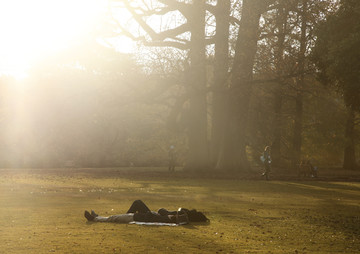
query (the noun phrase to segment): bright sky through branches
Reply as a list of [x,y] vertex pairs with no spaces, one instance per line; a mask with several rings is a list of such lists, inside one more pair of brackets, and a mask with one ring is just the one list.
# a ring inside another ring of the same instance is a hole
[[0,48],[0,74],[7,74],[20,78],[26,74],[26,70],[38,60],[54,53],[69,46],[78,39],[86,35],[95,24],[100,17],[107,9],[107,0],[0,0],[0,29],[1,33]]

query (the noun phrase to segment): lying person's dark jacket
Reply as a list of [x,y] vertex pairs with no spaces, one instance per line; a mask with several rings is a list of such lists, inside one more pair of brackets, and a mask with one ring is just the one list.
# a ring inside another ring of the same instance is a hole
[[210,220],[201,212],[199,212],[195,209],[190,210],[185,208],[179,208],[179,210],[177,211],[169,211],[163,208],[162,208],[158,210],[158,212],[159,214],[164,216],[167,215],[175,215],[178,213],[179,215],[184,214],[186,213],[190,222],[209,222]]

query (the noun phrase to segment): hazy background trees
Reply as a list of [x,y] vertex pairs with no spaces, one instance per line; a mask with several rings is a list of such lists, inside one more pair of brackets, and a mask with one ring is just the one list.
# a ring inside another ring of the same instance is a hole
[[[167,152],[170,145],[175,145],[178,153],[178,164],[189,170],[250,170],[259,163],[259,156],[266,145],[271,145],[274,166],[293,170],[302,159],[311,160],[319,166],[342,166],[353,169],[357,167],[358,149],[358,96],[359,92],[358,65],[359,4],[354,0],[335,1],[309,0],[201,0],[197,1],[165,0],[149,0],[139,1],[115,0],[109,2],[109,12],[105,22],[94,28],[94,32],[71,48],[52,56],[35,66],[26,80],[17,81],[7,77],[1,77],[1,141],[0,166],[45,167],[60,167],[67,161],[74,161],[77,166],[90,167],[125,166],[161,166],[167,164]],[[130,54],[118,53],[115,39],[120,36],[129,38],[138,44],[137,50]],[[126,19],[118,17],[126,14]]]
[[358,1],[344,0],[336,13],[323,22],[318,26],[317,35],[317,43],[313,55],[316,62],[319,68],[319,79],[326,85],[332,85],[343,97],[347,111],[346,113],[347,117],[344,137],[345,137],[344,160],[343,167],[353,169],[358,167],[356,160],[355,151],[356,138],[357,134],[355,129],[357,124],[355,120],[360,108],[360,96],[359,61],[360,57],[359,53],[360,39],[360,20],[357,18],[360,13],[360,4]]

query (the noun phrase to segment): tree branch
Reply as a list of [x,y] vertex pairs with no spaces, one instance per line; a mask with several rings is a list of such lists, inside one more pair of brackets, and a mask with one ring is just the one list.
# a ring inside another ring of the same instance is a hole
[[158,47],[172,47],[177,48],[182,50],[186,50],[190,48],[189,47],[187,43],[182,43],[174,41],[149,41],[151,42],[145,41],[144,44],[145,46]]
[[232,16],[230,16],[230,20],[229,18],[230,23],[240,25],[240,20]]
[[157,34],[158,39],[163,40],[167,38],[176,37],[176,36],[184,33],[190,30],[189,24],[187,23],[185,23],[175,28],[164,31]]
[[191,9],[191,5],[176,1],[177,0],[158,0],[159,2],[172,8],[179,11],[186,19],[188,19],[190,15]]
[[157,34],[142,18],[142,16],[135,12],[134,8],[130,6],[129,2],[128,1],[124,1],[125,6],[130,13],[131,13],[133,17],[136,21],[144,30],[153,40],[157,38]]

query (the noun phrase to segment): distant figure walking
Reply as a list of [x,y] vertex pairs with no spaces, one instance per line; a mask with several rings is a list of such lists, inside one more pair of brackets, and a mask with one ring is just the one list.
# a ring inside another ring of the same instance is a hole
[[175,171],[176,159],[176,154],[175,147],[172,145],[171,144],[169,151],[169,170],[170,172],[174,172]]
[[269,174],[271,170],[271,156],[270,152],[271,152],[270,146],[266,146],[264,150],[263,155],[262,154],[261,159],[264,165],[264,171],[262,175],[263,176],[265,176],[266,180],[269,180]]
[[310,161],[309,159],[307,163],[309,165],[312,175],[310,176],[317,178],[318,176],[318,169],[315,165],[314,167]]

